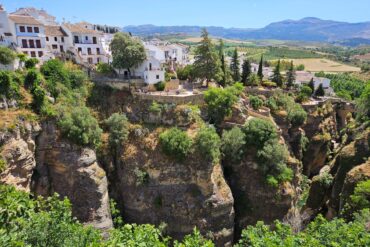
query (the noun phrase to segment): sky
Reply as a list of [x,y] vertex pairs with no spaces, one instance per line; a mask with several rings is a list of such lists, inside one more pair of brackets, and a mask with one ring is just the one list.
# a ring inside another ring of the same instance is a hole
[[96,24],[103,24],[119,26],[150,24],[159,25],[189,25],[235,27],[244,28],[261,28],[273,22],[289,19],[300,19],[306,17],[315,17],[340,21],[355,22],[370,21],[370,0],[0,0],[8,12],[14,11],[18,8],[31,6],[44,9],[56,17],[58,21],[68,21],[72,22],[87,21]]

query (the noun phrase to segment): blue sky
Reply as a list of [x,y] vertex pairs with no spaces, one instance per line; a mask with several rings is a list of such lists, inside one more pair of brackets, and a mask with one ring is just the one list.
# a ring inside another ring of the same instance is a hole
[[288,19],[298,19],[310,16],[326,19],[354,22],[370,21],[370,0],[0,0],[8,11],[13,11],[17,8],[27,6],[33,6],[39,8],[43,8],[53,15],[57,17],[60,22],[64,18],[68,21],[74,22],[84,20],[94,23],[114,25],[119,26],[144,24],[167,25],[187,25],[214,26],[254,28],[262,27],[272,22]]

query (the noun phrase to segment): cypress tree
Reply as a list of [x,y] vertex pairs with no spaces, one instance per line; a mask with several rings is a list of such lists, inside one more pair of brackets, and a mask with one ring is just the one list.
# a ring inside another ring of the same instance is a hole
[[248,83],[249,78],[252,72],[251,69],[251,65],[249,61],[250,60],[244,60],[242,67],[242,81],[244,85],[247,85]]
[[315,93],[316,96],[325,96],[325,92],[323,86],[323,85],[324,84],[320,83]]
[[240,81],[240,66],[239,57],[238,53],[237,48],[235,48],[232,59],[230,66],[230,67],[232,74],[233,79],[235,82]]
[[280,60],[278,60],[278,62],[273,72],[272,81],[276,83],[278,87],[282,87],[283,85],[283,80],[282,76],[280,72]]
[[257,74],[260,79],[261,82],[263,79],[263,57],[262,55],[260,61]]
[[287,87],[290,88],[292,87],[295,80],[295,73],[293,61],[291,61],[291,64],[289,69],[287,73]]
[[226,86],[227,78],[227,69],[225,60],[224,43],[222,39],[220,39],[219,42],[219,55],[221,63],[221,68],[222,72],[221,79],[219,82],[220,85],[224,87]]
[[311,89],[313,91],[311,92],[315,92],[315,90],[314,80],[312,77],[308,85]]

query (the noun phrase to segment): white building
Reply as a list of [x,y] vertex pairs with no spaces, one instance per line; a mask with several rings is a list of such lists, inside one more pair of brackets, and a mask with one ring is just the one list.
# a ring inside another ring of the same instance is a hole
[[109,54],[106,53],[103,47],[103,42],[104,36],[102,32],[90,29],[93,25],[82,23],[73,24],[65,23],[61,26],[66,33],[73,47],[71,51],[75,54],[76,62],[83,64],[87,64],[94,65],[100,62],[107,63],[109,60]]
[[50,15],[44,10],[40,10],[30,7],[32,8],[20,8],[15,11],[16,12],[11,13],[15,15],[20,15],[31,16],[37,20],[41,23],[45,25],[54,26],[58,25],[58,24],[55,17]]
[[46,49],[45,29],[44,25],[31,16],[19,15],[9,15],[9,24],[11,32],[16,37],[15,42],[17,45],[19,51],[25,54],[30,57],[40,59],[41,63],[51,58],[47,55],[48,51]]
[[62,26],[45,26],[46,44],[46,49],[52,54],[54,58],[57,57],[62,57],[66,51],[72,47],[72,43],[69,38],[65,31],[60,27]]
[[10,47],[16,48],[16,38],[12,31],[10,27],[9,18],[8,20],[8,15],[5,9],[0,5],[0,45]]

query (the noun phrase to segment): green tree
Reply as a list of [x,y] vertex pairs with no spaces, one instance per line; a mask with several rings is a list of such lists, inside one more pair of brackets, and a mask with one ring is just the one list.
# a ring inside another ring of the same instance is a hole
[[249,79],[250,76],[252,72],[251,67],[250,61],[248,60],[244,60],[242,67],[242,82],[244,85],[248,85]]
[[276,128],[273,123],[269,121],[261,119],[255,118],[250,120],[244,125],[242,129],[246,137],[246,144],[250,147],[254,147],[258,149],[262,149],[266,142],[270,141],[275,140],[279,137],[278,136]]
[[361,122],[365,122],[370,120],[370,82],[368,82],[365,87],[365,88],[360,97],[356,102],[357,120]]
[[302,107],[298,107],[289,110],[288,115],[287,117],[291,124],[296,127],[304,124],[307,118],[307,114]]
[[192,141],[185,131],[183,131],[177,128],[171,128],[160,135],[159,141],[161,146],[164,153],[175,158],[179,161],[180,161],[184,160],[190,151],[192,146]]
[[206,79],[207,85],[212,79],[216,79],[219,74],[220,76],[221,70],[221,66],[219,57],[211,40],[208,35],[207,29],[202,29],[202,40],[200,44],[195,51],[195,59],[194,66],[197,77],[201,79]]
[[222,74],[221,79],[219,83],[221,86],[225,87],[228,81],[228,72],[226,63],[225,58],[224,43],[222,39],[220,39],[219,42],[219,53],[220,63]]
[[242,130],[238,127],[235,127],[230,130],[226,131],[223,132],[222,137],[221,144],[222,142],[221,148],[223,156],[225,160],[229,160],[232,162],[236,162],[240,161],[244,153],[244,148],[246,143],[245,140],[245,135]]
[[311,89],[311,92],[310,97],[315,91],[315,87],[314,80],[312,77],[308,85],[308,87],[312,88]]
[[195,138],[195,147],[199,154],[207,160],[213,163],[213,164],[217,164],[220,160],[221,152],[220,153],[221,142],[220,138],[217,133],[215,129],[212,127],[202,127],[197,134]]
[[13,79],[13,75],[11,72],[7,71],[0,71],[0,95],[3,95],[10,99],[18,98],[20,95],[20,87],[18,83],[14,80]]
[[212,247],[216,246],[212,243],[212,241],[205,239],[200,233],[198,229],[194,228],[193,233],[190,235],[186,235],[183,241],[180,243],[177,241],[174,242],[174,247]]
[[293,61],[291,61],[291,64],[288,71],[287,72],[287,86],[288,88],[292,88],[295,80],[295,71]]
[[240,81],[241,77],[240,76],[240,64],[238,52],[237,48],[234,49],[236,50],[234,50],[230,66],[230,69],[232,73],[233,80],[236,82]]
[[40,61],[36,58],[30,58],[26,60],[25,63],[25,68],[28,69],[32,69],[36,67],[36,66],[39,62]]
[[262,55],[260,61],[257,74],[261,82],[263,79],[263,57]]
[[123,69],[127,69],[129,78],[130,80],[131,74],[131,69],[141,64],[146,58],[146,52],[144,47],[140,40],[132,37],[128,34],[122,33],[116,33],[110,45],[112,53],[113,60],[112,65],[119,70]]
[[278,60],[277,64],[273,72],[273,76],[271,78],[272,81],[276,83],[278,87],[283,87],[283,78],[280,71],[280,60]]
[[129,123],[126,116],[124,114],[114,113],[105,121],[106,126],[107,125],[109,132],[109,145],[112,149],[116,150],[121,147],[123,143],[127,140],[129,133]]
[[14,62],[14,61],[16,57],[16,53],[12,50],[6,47],[2,46],[0,46],[0,64],[4,65],[8,65]]
[[225,89],[219,88],[212,88],[207,90],[204,95],[204,98],[207,105],[207,110],[211,123],[219,124],[223,121],[225,117],[229,116],[232,112],[232,106],[237,102],[238,96],[242,93],[243,88],[238,82],[232,86],[226,87]]
[[315,96],[322,96],[320,97],[325,96],[325,91],[323,87],[323,85],[324,84],[320,83],[316,91],[315,92]]
[[249,95],[250,104],[254,110],[259,110],[263,105],[263,101],[260,97],[251,95],[250,97]]

